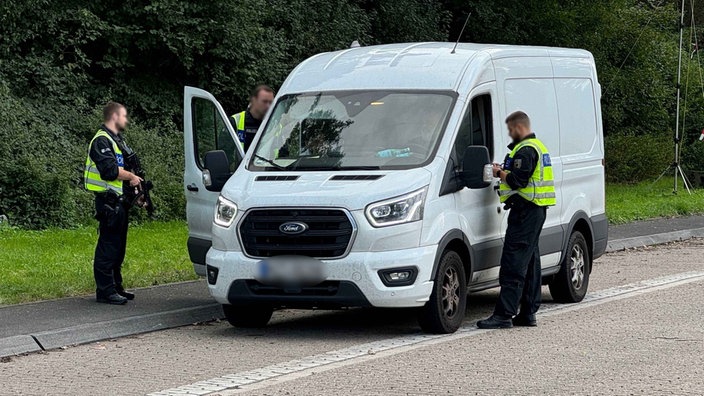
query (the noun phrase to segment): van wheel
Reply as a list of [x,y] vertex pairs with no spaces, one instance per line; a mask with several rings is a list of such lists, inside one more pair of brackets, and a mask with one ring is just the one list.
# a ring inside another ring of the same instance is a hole
[[555,302],[564,303],[574,303],[582,301],[587,292],[589,281],[590,269],[592,264],[590,254],[586,240],[581,232],[575,230],[570,237],[567,253],[562,261],[560,270],[549,284],[549,290]]
[[269,321],[273,313],[273,308],[269,306],[251,305],[246,306],[232,305],[222,305],[223,310],[226,318],[231,325],[235,327],[254,328],[265,327]]
[[418,321],[423,331],[429,333],[442,334],[453,333],[460,327],[465,315],[467,287],[464,268],[461,257],[456,252],[448,250],[443,253],[438,267],[432,292],[429,301],[420,309]]

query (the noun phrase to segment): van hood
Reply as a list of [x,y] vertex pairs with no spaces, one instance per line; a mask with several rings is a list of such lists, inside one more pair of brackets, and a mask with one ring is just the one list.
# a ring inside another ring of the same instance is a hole
[[429,185],[432,176],[431,172],[424,168],[405,170],[371,171],[291,172],[251,172],[241,168],[229,179],[221,193],[223,197],[233,202],[242,210],[260,207],[289,207],[296,206],[341,207],[351,211],[364,209],[368,204],[406,194]]

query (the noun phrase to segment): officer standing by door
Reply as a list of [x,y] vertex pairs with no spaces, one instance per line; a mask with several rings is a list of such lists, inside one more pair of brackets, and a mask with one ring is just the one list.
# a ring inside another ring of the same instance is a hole
[[247,151],[255,136],[261,124],[263,119],[273,102],[275,94],[273,89],[266,85],[258,85],[251,94],[248,109],[231,116],[231,121],[245,152]]
[[124,199],[123,188],[137,188],[142,179],[124,169],[123,151],[127,149],[121,134],[128,124],[127,112],[125,107],[119,103],[109,102],[103,109],[104,124],[100,127],[90,143],[84,171],[84,183],[87,190],[95,193],[96,218],[99,222],[99,235],[94,258],[94,274],[96,285],[96,298],[98,302],[110,304],[121,305],[134,298],[134,294],[124,291],[121,269],[125,254],[128,226],[128,206]]
[[540,234],[545,221],[547,208],[556,204],[556,197],[550,157],[548,150],[531,130],[529,116],[523,112],[519,111],[508,115],[506,123],[513,142],[509,147],[510,151],[503,166],[494,165],[494,176],[501,179],[499,193],[501,202],[509,209],[508,224],[501,260],[499,280],[501,288],[498,301],[492,316],[477,323],[478,327],[483,329],[510,328],[514,326],[537,326],[536,315],[541,302],[541,289],[542,283],[539,247]]

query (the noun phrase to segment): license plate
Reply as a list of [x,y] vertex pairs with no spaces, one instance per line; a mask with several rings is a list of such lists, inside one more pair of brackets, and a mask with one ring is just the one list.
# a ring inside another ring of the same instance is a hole
[[256,280],[264,284],[273,285],[291,285],[298,286],[315,285],[323,282],[326,278],[324,268],[324,264],[320,261],[314,258],[299,256],[277,256],[263,260],[258,263]]

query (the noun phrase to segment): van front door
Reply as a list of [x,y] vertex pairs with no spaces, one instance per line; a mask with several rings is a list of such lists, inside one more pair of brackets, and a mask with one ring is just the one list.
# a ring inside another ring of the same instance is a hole
[[211,231],[215,205],[224,181],[231,176],[238,167],[244,155],[228,117],[219,103],[211,94],[201,89],[186,86],[184,90],[184,133],[185,165],[184,184],[186,199],[186,210],[189,235],[187,244],[190,258],[194,265],[195,272],[202,276],[205,275],[205,256],[212,243]]
[[[493,185],[485,188],[473,190],[465,189],[458,191],[455,196],[458,212],[466,216],[463,232],[472,239],[473,259],[472,266],[473,270],[470,289],[484,285],[497,279],[502,247],[502,242],[500,233],[502,217],[498,195]],[[496,106],[493,102],[493,84],[488,84],[475,91],[470,102],[467,106],[455,142],[455,158],[462,158],[464,150],[471,145],[487,147],[493,162],[497,162],[494,145],[503,143],[494,141],[494,117],[492,111]]]

